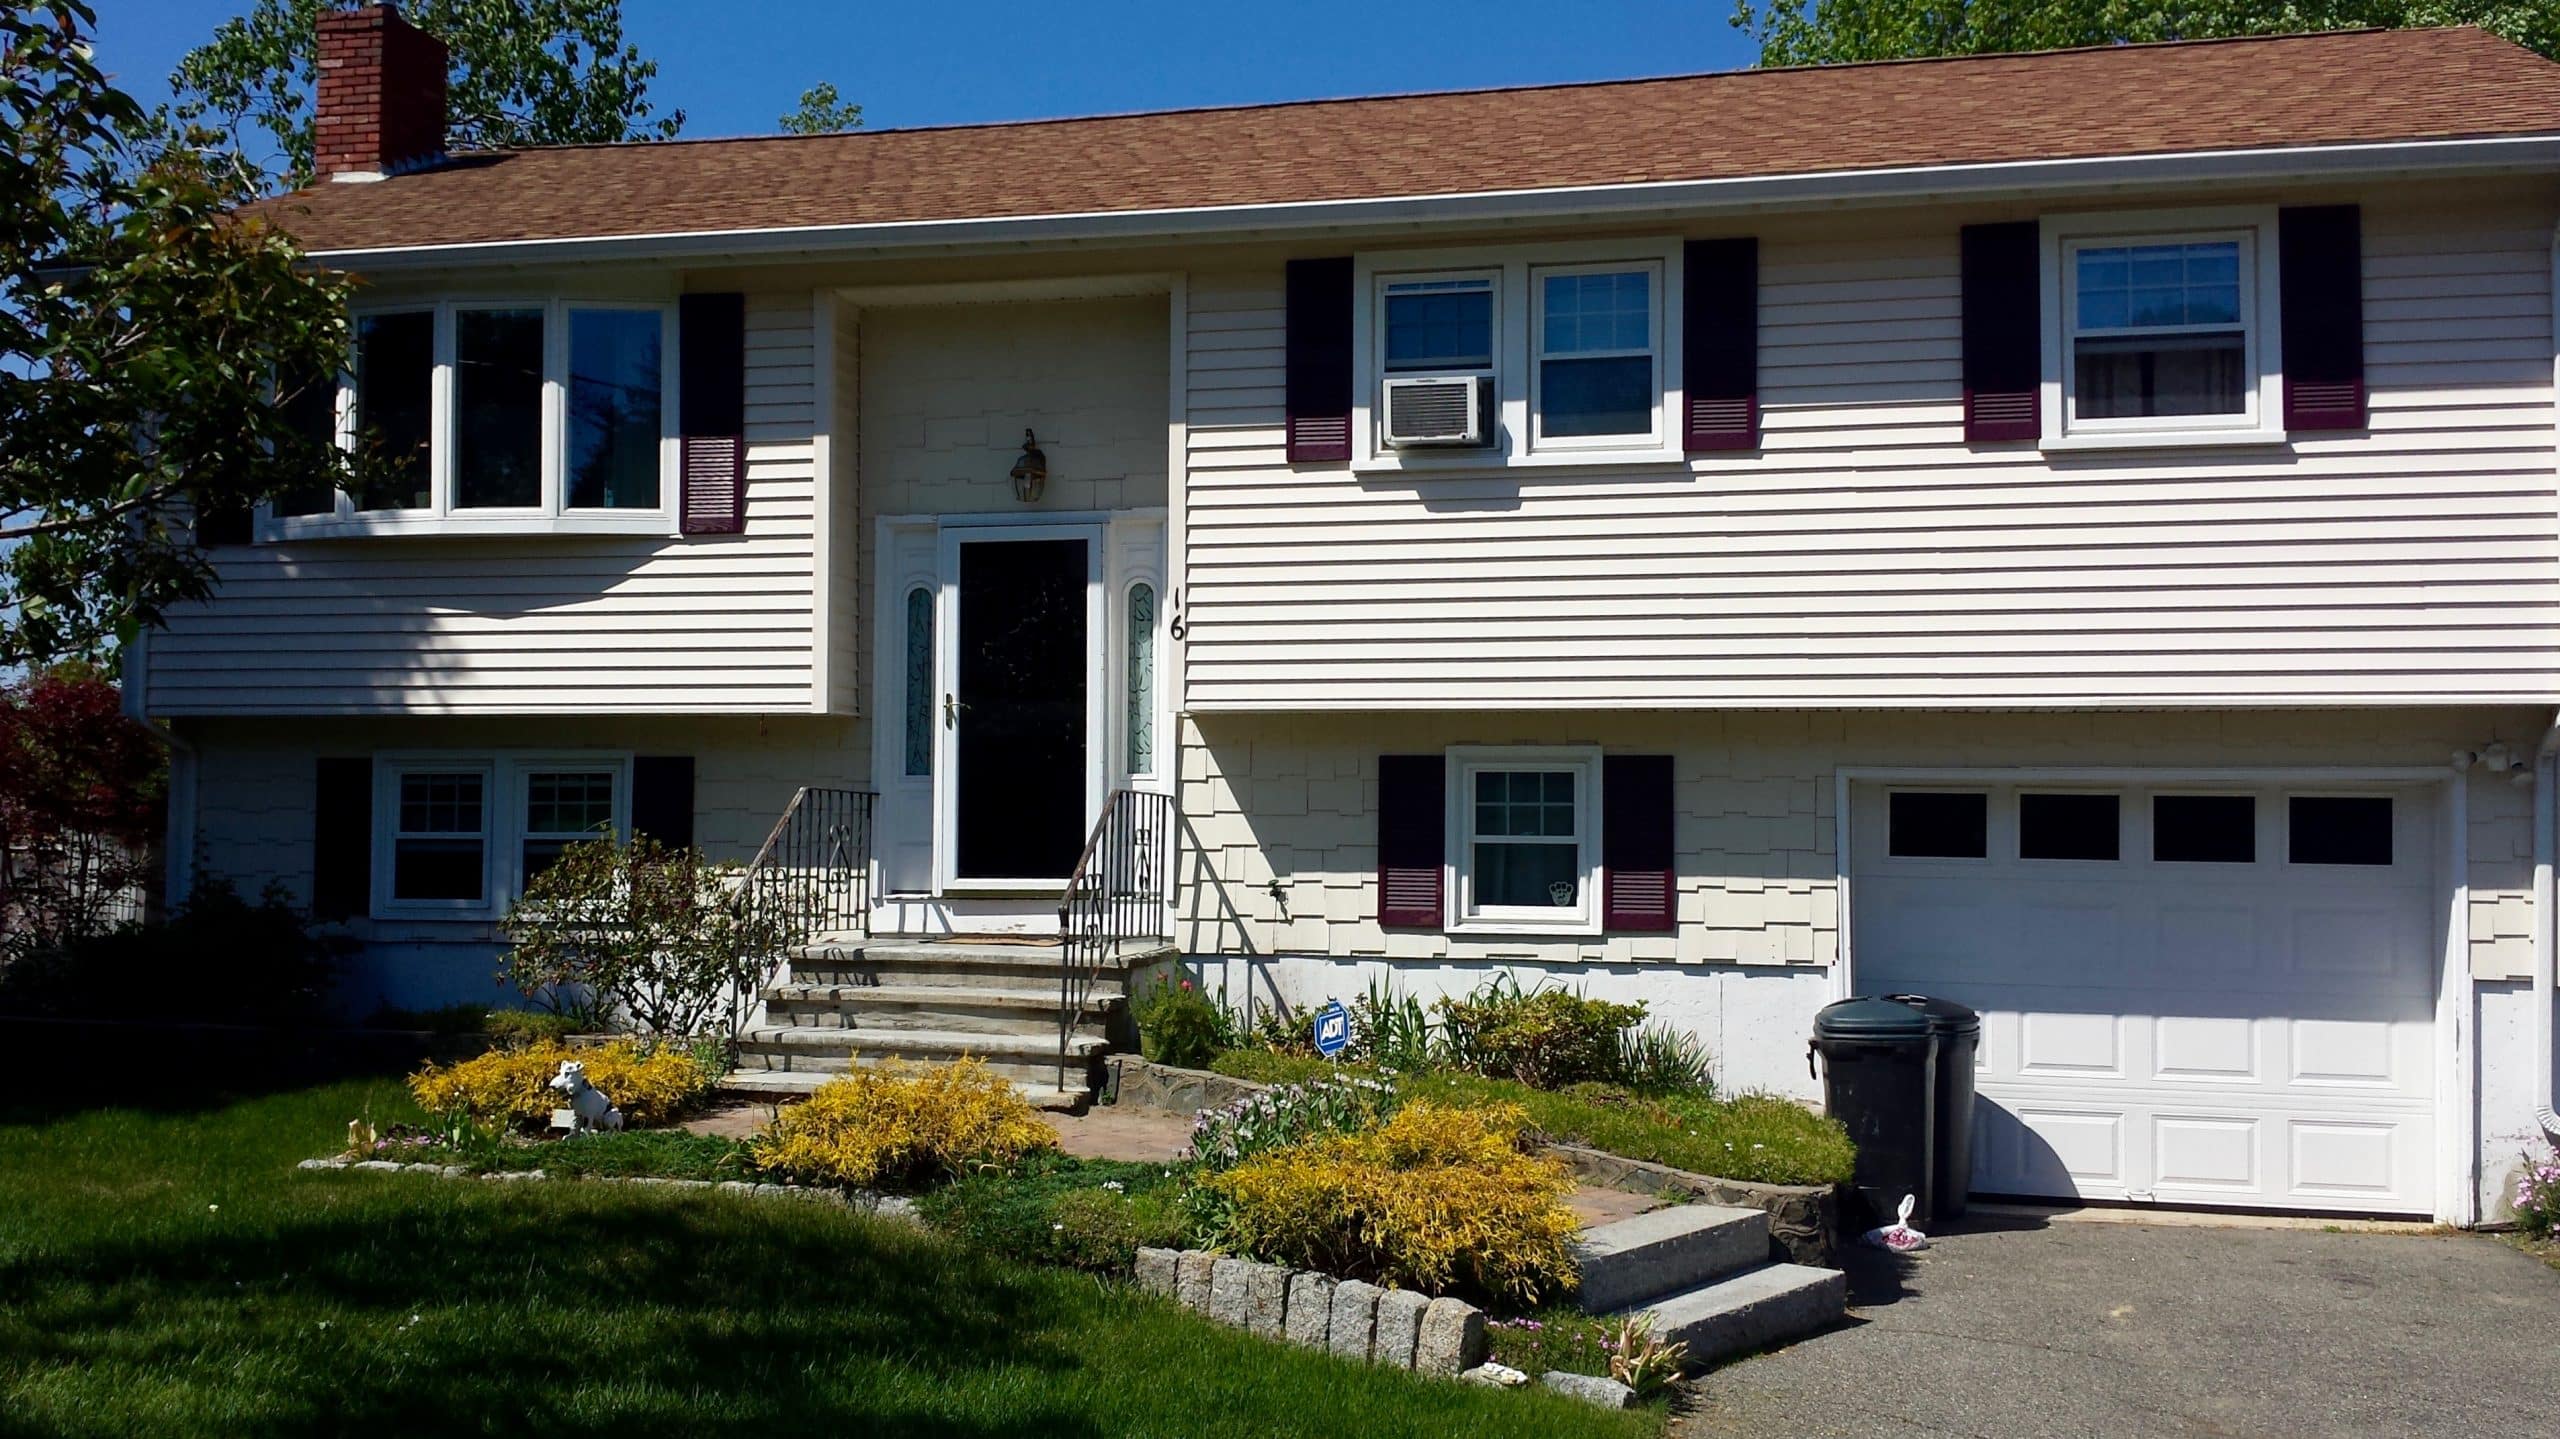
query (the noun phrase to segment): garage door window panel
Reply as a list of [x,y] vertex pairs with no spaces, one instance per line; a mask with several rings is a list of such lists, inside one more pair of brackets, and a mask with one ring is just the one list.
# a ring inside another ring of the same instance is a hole
[[1934,858],[1987,859],[1989,794],[1981,791],[1893,791],[1888,798],[1888,853],[1895,858]]
[[2288,798],[2288,858],[2296,865],[2389,867],[2394,861],[2392,797],[2385,795],[2345,796],[2294,795]]
[[2021,859],[2040,860],[2114,862],[2121,856],[2121,804],[2116,794],[2026,793],[2019,795],[2019,853]]
[[2158,862],[2210,864],[2253,864],[2257,857],[2257,802],[2252,795],[2155,795],[2152,800],[2152,858]]

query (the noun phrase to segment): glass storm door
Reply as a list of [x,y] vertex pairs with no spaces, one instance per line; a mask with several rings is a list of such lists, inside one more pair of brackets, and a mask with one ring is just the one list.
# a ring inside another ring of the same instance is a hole
[[1003,881],[1059,881],[1071,873],[1088,831],[1094,695],[1091,691],[1096,545],[1089,534],[1027,536],[1018,529],[1001,538],[955,535],[956,567],[946,568],[955,619],[942,713],[951,763],[947,794],[949,875],[961,884]]

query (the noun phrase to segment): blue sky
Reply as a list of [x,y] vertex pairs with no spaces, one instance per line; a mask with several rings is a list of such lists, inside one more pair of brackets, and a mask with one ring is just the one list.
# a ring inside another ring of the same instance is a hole
[[[689,136],[771,132],[805,87],[827,80],[864,107],[868,126],[939,124],[1372,93],[1614,78],[1741,67],[1753,59],[1750,43],[1730,26],[1728,0],[1587,0],[1567,6],[1521,1],[1268,0],[1264,3],[981,0],[889,5],[833,0],[625,0],[627,36],[662,67],[650,95],[659,108],[684,108]],[[100,0],[99,57],[125,88],[145,99],[165,98],[165,78],[177,58],[242,6],[215,0]]]

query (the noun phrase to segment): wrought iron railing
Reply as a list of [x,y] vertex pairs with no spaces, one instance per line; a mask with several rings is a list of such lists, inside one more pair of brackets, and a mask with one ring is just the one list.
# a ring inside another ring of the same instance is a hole
[[1098,979],[1133,945],[1169,941],[1172,931],[1169,898],[1174,838],[1174,800],[1171,794],[1120,788],[1110,794],[1068,882],[1060,910],[1061,949],[1059,1033],[1059,1088],[1066,1089],[1074,1033]]
[[780,922],[790,934],[805,937],[851,932],[870,934],[873,792],[805,786],[798,789],[746,871],[740,889],[741,900]]

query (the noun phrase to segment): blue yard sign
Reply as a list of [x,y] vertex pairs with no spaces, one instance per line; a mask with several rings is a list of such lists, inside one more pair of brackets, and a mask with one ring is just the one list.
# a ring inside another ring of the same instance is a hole
[[1320,1056],[1331,1060],[1347,1047],[1350,1037],[1348,1012],[1339,1001],[1329,1001],[1325,1006],[1315,1012],[1313,1018],[1313,1044]]

